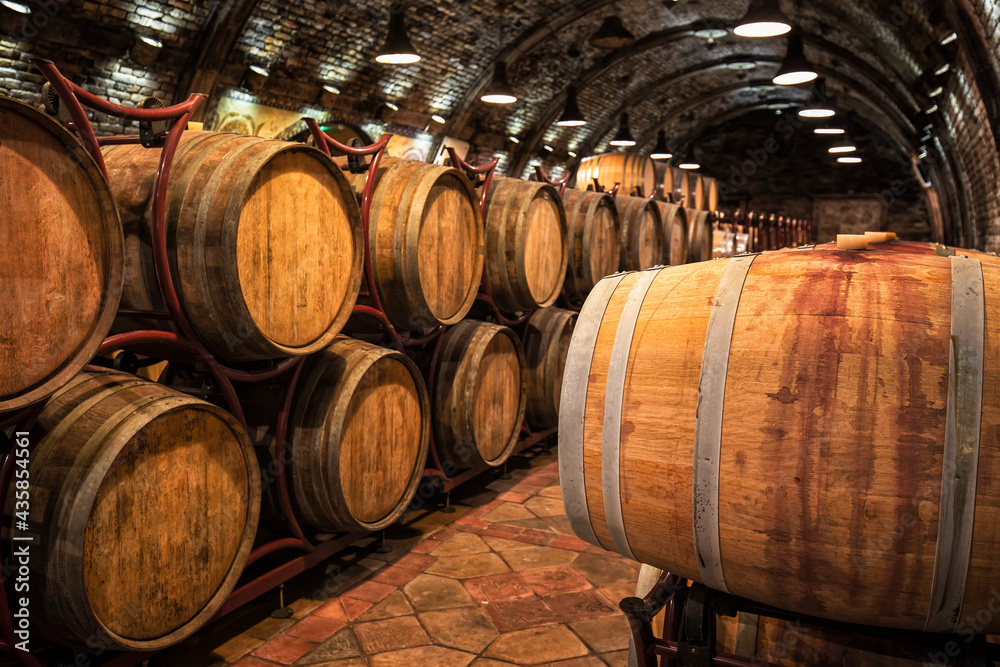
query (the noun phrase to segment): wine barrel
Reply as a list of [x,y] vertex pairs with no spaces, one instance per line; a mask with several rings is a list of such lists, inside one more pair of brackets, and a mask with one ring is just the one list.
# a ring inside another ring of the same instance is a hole
[[[342,328],[355,304],[362,274],[363,242],[359,209],[345,177],[326,155],[309,146],[231,134],[187,131],[183,136],[174,160],[166,195],[167,243],[174,289],[193,331],[214,355],[233,362],[311,354],[328,345]],[[166,310],[157,285],[151,246],[152,192],[161,152],[134,145],[104,147],[104,155],[126,237],[126,282],[121,306],[141,310]],[[164,326],[157,321],[139,321],[143,328]],[[137,321],[121,319],[117,327],[135,327]]]
[[616,184],[620,184],[620,194],[632,196],[637,186],[645,197],[656,190],[655,165],[649,157],[637,154],[614,152],[586,157],[582,160],[577,172],[576,189],[583,191],[592,186],[594,177],[608,191],[612,190]]
[[663,263],[672,266],[684,264],[688,262],[688,238],[687,221],[685,209],[676,204],[662,202],[658,202],[660,209],[663,224],[664,248]]
[[[223,409],[163,386],[116,372],[82,372],[51,398],[28,437],[32,448],[29,467],[31,487],[28,530],[14,533],[32,540],[13,544],[31,544],[31,627],[57,643],[125,650],[156,650],[182,641],[211,619],[232,591],[249,555],[256,532],[260,501],[260,476],[249,438],[241,425]],[[13,483],[6,507],[8,518],[24,507],[15,503]]]
[[447,472],[483,465],[499,466],[509,457],[518,438],[526,409],[525,362],[522,346],[514,333],[508,328],[484,322],[466,320],[450,328],[444,335],[436,364],[433,370],[433,424],[437,453]]
[[619,269],[624,270],[643,270],[662,263],[664,254],[664,229],[657,203],[650,199],[637,197],[619,197],[615,199],[621,225]]
[[710,211],[717,211],[719,207],[719,188],[717,179],[708,177],[702,177],[704,181],[705,199],[705,208]]
[[4,201],[4,223],[0,225],[0,295],[0,412],[19,409],[44,398],[70,380],[94,355],[110,329],[121,296],[123,281],[123,236],[110,190],[96,163],[73,135],[52,119],[25,104],[0,96],[0,201]]
[[[377,171],[369,224],[369,249],[377,292],[389,321],[398,329],[413,330],[458,322],[467,314],[475,299],[482,278],[484,255],[484,231],[479,201],[468,178],[457,169],[398,158],[383,158]],[[364,188],[366,173],[351,176],[354,192],[360,196]]]
[[[846,251],[818,248],[762,254],[611,277],[599,283],[581,312],[567,361],[559,422],[562,490],[572,527],[585,540],[718,589],[797,613],[862,624],[950,633],[961,620],[992,603],[991,591],[1000,586],[1000,561],[994,557],[1000,516],[1000,487],[992,482],[1000,462],[1000,394],[992,390],[1000,380],[1000,267],[971,258],[926,256],[878,250]],[[984,632],[1000,632],[1000,615],[993,615]]]
[[701,210],[707,210],[706,206],[707,202],[704,177],[700,174],[695,172],[690,172],[688,180],[688,190],[689,194],[686,205],[690,208]]
[[528,319],[524,336],[525,372],[527,391],[526,413],[529,424],[540,429],[557,426],[563,373],[570,340],[577,316],[575,312],[554,308],[545,308],[537,311]]
[[[401,353],[350,338],[338,337],[329,347],[305,360],[293,402],[288,432],[290,451],[289,477],[294,510],[303,522],[326,532],[373,531],[384,529],[401,516],[416,490],[424,470],[430,431],[429,397],[421,374],[414,362]],[[274,392],[260,386],[240,386],[241,398],[256,408],[252,433],[258,445],[273,447],[274,408]]]
[[609,194],[574,191],[565,192],[564,202],[567,218],[569,258],[565,282],[566,295],[572,301],[581,303],[592,288],[603,277],[617,271],[620,259],[620,224],[614,200]]
[[663,187],[664,197],[669,199],[671,203],[679,204],[687,208],[691,208],[689,186],[689,175],[687,170],[683,170],[675,167],[667,166],[664,175]]
[[688,253],[690,262],[700,262],[712,259],[712,228],[709,219],[709,212],[704,210],[689,209],[685,211],[688,224]]
[[552,305],[560,294],[568,260],[566,233],[566,216],[559,193],[550,185],[517,179],[496,177],[492,182],[487,202],[485,245],[485,271],[496,305],[502,312],[514,313]]

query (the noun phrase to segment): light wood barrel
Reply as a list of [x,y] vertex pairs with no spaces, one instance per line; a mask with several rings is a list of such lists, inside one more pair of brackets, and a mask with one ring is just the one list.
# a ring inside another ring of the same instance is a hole
[[576,312],[555,308],[545,308],[537,311],[528,320],[524,337],[524,350],[526,362],[525,372],[527,391],[527,402],[526,413],[529,424],[537,428],[548,428],[557,425],[563,373],[570,341],[577,316]]
[[569,256],[565,282],[566,295],[573,301],[582,302],[593,287],[601,278],[617,271],[620,259],[620,223],[614,200],[609,194],[574,191],[565,192],[564,201],[567,217]]
[[[166,198],[167,238],[174,288],[194,332],[214,354],[226,360],[241,361],[311,354],[328,345],[342,328],[355,304],[362,274],[363,246],[360,213],[345,176],[327,156],[308,146],[239,135],[185,131],[174,161]],[[126,283],[121,306],[146,310],[165,310],[157,285],[150,242],[153,184],[161,152],[133,145],[105,147],[104,154],[126,236]],[[120,318],[119,326],[159,327],[161,323]]]
[[[260,476],[249,438],[239,422],[220,408],[163,386],[116,372],[81,373],[51,399],[31,433],[29,531],[31,542],[31,626],[57,643],[152,651],[181,641],[211,619],[233,589],[250,552],[257,527],[260,501]],[[13,483],[5,508],[9,518],[16,509]]]
[[689,196],[686,205],[690,208],[701,210],[707,210],[707,200],[705,184],[705,180],[703,176],[696,172],[690,172],[688,179],[688,188]]
[[619,269],[624,270],[643,270],[662,263],[664,254],[664,231],[659,208],[656,202],[648,198],[620,197],[615,198],[621,224]]
[[691,263],[712,260],[712,229],[709,219],[709,212],[704,210],[688,209],[684,210],[688,224],[688,258]]
[[663,226],[664,245],[663,264],[674,266],[688,263],[688,237],[687,220],[685,210],[677,204],[658,202],[660,209]]
[[624,195],[632,195],[638,186],[644,195],[650,195],[656,189],[655,166],[650,158],[637,154],[616,152],[591,156],[583,159],[577,172],[576,189],[583,191],[593,184],[593,179],[597,178],[600,185],[608,191],[612,190],[616,184],[620,184],[619,194]]
[[123,281],[123,235],[108,184],[93,160],[75,137],[46,115],[22,103],[0,96],[0,199],[3,203],[3,222],[0,227],[0,296],[0,412],[17,409],[43,399],[71,379],[93,357],[111,327],[121,294]]
[[676,204],[680,204],[687,208],[691,208],[689,186],[689,175],[687,170],[683,170],[672,166],[667,166],[664,174],[663,189],[665,198],[669,195],[671,202]]
[[719,187],[717,179],[703,176],[705,195],[705,208],[710,211],[717,211],[719,207]]
[[[289,425],[291,494],[297,515],[303,522],[326,532],[377,531],[393,523],[404,512],[415,491],[424,471],[430,431],[429,397],[421,374],[414,362],[401,353],[350,338],[338,337],[332,345],[306,360],[293,402]],[[275,393],[259,387],[240,387],[252,406],[261,406],[253,433],[259,445],[273,446],[274,409]]]
[[447,472],[483,465],[499,466],[509,457],[518,438],[526,409],[525,362],[522,346],[514,333],[508,328],[484,322],[465,320],[447,331],[444,335],[434,373],[433,386],[433,425],[437,452]]
[[485,245],[485,271],[496,305],[502,312],[513,313],[551,305],[560,294],[568,260],[565,213],[559,193],[550,185],[517,179],[496,177],[492,182],[487,205]]
[[[560,480],[571,526],[584,539],[718,589],[798,613],[863,624],[950,633],[967,614],[985,608],[1000,585],[1000,564],[994,552],[1000,521],[1000,488],[992,481],[1000,461],[1000,395],[994,389],[1000,381],[1000,266],[970,258],[819,248],[776,252],[610,277],[597,286],[581,312],[567,361],[560,411]],[[992,615],[983,632],[1000,632],[1000,615]]]
[[[475,299],[482,276],[484,256],[484,233],[479,201],[468,178],[458,170],[406,159],[382,158],[377,174],[369,224],[369,250],[379,296],[389,321],[398,329],[413,330],[458,322],[467,314]],[[364,186],[365,173],[351,176],[353,190],[360,196]]]

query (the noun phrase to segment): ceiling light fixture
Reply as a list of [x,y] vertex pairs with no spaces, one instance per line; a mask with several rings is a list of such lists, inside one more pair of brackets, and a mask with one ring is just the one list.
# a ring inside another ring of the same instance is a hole
[[576,156],[577,158],[577,153],[573,151],[569,151],[567,152],[568,156],[575,158]]
[[670,159],[674,156],[669,149],[666,142],[665,130],[659,129],[657,136],[657,141],[649,157],[654,160],[665,160]]
[[734,30],[735,34],[742,37],[773,37],[788,33],[791,29],[791,21],[781,10],[779,0],[752,0],[744,17],[739,21],[739,25]]
[[629,46],[635,42],[635,37],[625,26],[620,17],[616,16],[609,16],[604,19],[600,27],[591,37],[589,41],[592,46],[603,49],[612,50]]
[[678,163],[678,168],[686,170],[696,170],[701,168],[701,166],[696,159],[694,153],[694,144],[691,143],[688,148],[683,159]]
[[845,164],[857,164],[862,162],[862,158],[858,157],[839,157],[837,160],[838,163]]
[[448,122],[447,121],[443,116],[437,114],[433,114],[431,117],[432,120],[440,124],[444,124]]
[[508,140],[513,143],[516,144],[520,143],[520,140],[516,137],[512,135],[508,137]]
[[387,101],[383,104],[387,107],[393,111],[398,111],[399,109],[398,105],[388,101]]
[[587,122],[579,108],[577,97],[577,88],[574,86],[569,86],[567,92],[566,103],[562,114],[556,124],[562,127],[576,127],[586,125]]
[[136,63],[146,67],[151,66],[157,59],[163,46],[162,42],[154,38],[143,35],[139,35],[130,50],[129,57]]
[[332,95],[340,95],[340,89],[335,86],[328,84],[323,85],[323,90]]
[[805,57],[803,41],[801,31],[795,29],[788,38],[788,46],[785,58],[778,72],[772,82],[777,85],[797,85],[810,82],[817,78],[818,74]]
[[725,66],[730,70],[735,71],[748,71],[756,69],[757,65],[754,61],[738,61],[729,63]]
[[377,63],[398,65],[418,63],[421,58],[411,42],[407,32],[404,16],[404,10],[401,4],[397,2],[390,7],[390,17],[386,39],[376,53],[375,59]]
[[32,14],[32,11],[30,7],[24,4],[10,0],[0,0],[0,5],[1,5],[17,13],[28,15]]
[[624,147],[630,147],[635,145],[636,143],[630,132],[628,124],[628,113],[623,113],[620,118],[620,124],[617,133],[609,142],[611,146]]
[[508,79],[506,62],[500,61],[495,64],[494,76],[491,83],[483,94],[480,99],[484,102],[492,104],[510,104],[515,103],[518,99]]

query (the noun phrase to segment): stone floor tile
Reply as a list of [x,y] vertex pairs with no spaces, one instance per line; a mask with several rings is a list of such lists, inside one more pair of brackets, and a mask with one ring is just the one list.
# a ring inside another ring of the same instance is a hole
[[418,554],[408,553],[392,563],[395,567],[413,570],[420,572],[424,570],[435,561],[434,557],[422,554]]
[[561,499],[546,498],[541,496],[535,496],[525,502],[523,505],[538,517],[559,516],[565,516],[565,509]]
[[510,502],[523,503],[531,497],[530,494],[509,491],[505,491],[497,496],[498,499]]
[[557,661],[588,655],[588,650],[581,640],[566,626],[556,624],[503,634],[490,645],[482,656],[495,658],[522,665],[550,664]]
[[[548,547],[533,547],[527,549],[513,550],[501,553],[502,557],[514,571],[521,571],[565,566],[574,562],[578,556],[576,552]],[[582,573],[586,576],[586,572]]]
[[394,586],[403,586],[417,576],[418,572],[411,570],[397,567],[394,565],[382,569],[373,577],[373,581],[388,584]]
[[420,613],[419,620],[435,644],[470,652],[477,655],[491,643],[499,634],[496,628],[478,607],[464,607],[455,609]]
[[505,602],[534,596],[532,589],[516,572],[466,580],[464,584],[466,589],[478,603],[483,604],[490,602]]
[[554,623],[560,620],[554,611],[541,598],[533,597],[524,599],[507,602],[488,603],[482,607],[484,612],[501,633],[505,633]]
[[213,649],[212,654],[227,663],[234,663],[264,643],[262,639],[246,634],[240,634],[233,637],[224,643]]
[[376,655],[369,658],[369,667],[466,667],[477,657],[472,654],[436,646],[425,646]]
[[511,571],[506,563],[496,553],[478,553],[469,555],[439,558],[437,562],[426,569],[427,573],[463,579],[484,575],[498,574]]
[[500,524],[501,526],[525,528],[539,531],[552,532],[551,528],[544,518],[543,519],[532,516],[531,518],[507,521]]
[[517,667],[514,663],[496,660],[488,658],[480,658],[475,660],[471,663],[470,667]]
[[391,585],[374,581],[367,581],[344,593],[344,596],[373,603],[381,601],[397,588]]
[[627,649],[630,635],[628,622],[623,613],[609,616],[570,622],[569,625],[586,644],[597,653],[605,653]]
[[274,667],[274,663],[265,661],[252,657],[247,656],[232,666],[235,667]]
[[508,502],[503,502],[500,506],[493,509],[485,515],[484,520],[488,522],[506,522],[537,518],[526,508],[520,504]]
[[311,667],[368,667],[368,662],[366,658],[361,657],[338,660],[328,661],[318,663],[306,663],[301,660],[299,662],[295,663],[296,667],[308,665]]
[[[555,515],[551,516],[547,516],[543,518],[550,530],[560,534],[560,537],[571,536],[575,534],[566,516],[562,515]],[[589,544],[585,543],[581,549],[585,548]]]
[[340,630],[345,627],[346,623],[341,620],[327,618],[320,616],[311,616],[303,619],[285,631],[286,635],[313,642],[321,642],[327,639]]
[[628,650],[610,653],[604,654],[601,657],[609,667],[628,667]]
[[299,660],[296,665],[302,665],[328,662],[361,657],[362,651],[353,629],[348,627],[341,630],[323,642],[312,651]]
[[562,534],[550,543],[550,546],[577,551],[584,551],[588,545],[588,543],[574,535],[568,534]]
[[340,601],[349,620],[353,621],[370,608],[373,604],[372,602],[346,597],[342,597]]
[[574,658],[567,660],[549,663],[548,667],[606,667],[606,662],[595,656],[583,656],[585,657]]
[[562,503],[562,494],[560,486],[558,484],[546,487],[539,492],[537,495],[546,498],[550,498],[557,499]]
[[365,654],[369,656],[380,653],[430,644],[430,639],[415,616],[405,616],[358,624],[353,627],[360,645]]
[[[493,551],[498,552],[506,551],[512,549],[521,549],[531,547],[531,543],[522,541],[515,539],[510,539],[499,537],[488,536],[483,538]],[[511,534],[511,537],[517,538],[518,535]]]
[[323,600],[314,600],[310,598],[301,598],[288,605],[294,612],[294,618],[303,618],[311,614],[316,609],[326,602]]
[[545,602],[553,611],[560,622],[568,622],[579,619],[592,618],[620,613],[617,605],[611,605],[595,591],[589,590],[580,592],[552,595],[545,598]]
[[413,609],[404,595],[401,590],[396,590],[384,599],[357,617],[357,622],[364,622],[384,619],[413,614]]
[[522,528],[518,527],[515,529],[504,524],[491,524],[491,527],[480,530],[480,535],[484,537],[496,537],[506,539],[514,538],[522,532]]
[[529,571],[520,573],[520,577],[531,589],[534,593],[543,598],[556,594],[582,591],[592,589],[591,584],[580,574],[570,567],[555,568]]
[[477,535],[472,533],[460,532],[450,537],[432,550],[431,555],[438,557],[450,557],[461,556],[484,553],[490,550],[486,543]]
[[403,590],[413,607],[418,611],[430,611],[472,605],[473,601],[460,582],[449,578],[426,574],[420,574],[405,586]]
[[315,644],[281,634],[254,650],[252,656],[284,665],[290,665],[315,648]]
[[573,564],[574,568],[583,574],[595,587],[599,588],[621,583],[636,583],[640,566],[639,563],[623,558],[613,558],[584,552],[580,554]]
[[621,600],[627,597],[631,597],[635,596],[636,582],[618,584],[598,589],[598,591],[612,606],[617,607]]
[[312,615],[341,620],[345,621],[349,620],[339,599],[332,599],[313,611]]
[[269,639],[297,622],[293,619],[277,619],[268,617],[246,630],[245,634],[265,640]]

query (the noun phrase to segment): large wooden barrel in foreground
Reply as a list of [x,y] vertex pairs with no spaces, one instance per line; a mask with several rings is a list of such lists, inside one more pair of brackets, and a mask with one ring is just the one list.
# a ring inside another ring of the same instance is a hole
[[649,157],[633,153],[615,152],[587,157],[582,160],[576,176],[576,189],[583,191],[592,186],[594,177],[608,191],[612,190],[616,184],[620,185],[619,193],[623,195],[632,195],[638,186],[644,196],[654,193],[656,186],[655,165]]
[[573,330],[578,313],[557,308],[545,308],[537,311],[528,319],[524,336],[525,372],[527,391],[526,415],[529,423],[536,428],[548,428],[557,425],[564,367]]
[[[710,586],[794,612],[863,624],[943,632],[989,604],[1000,583],[1000,561],[995,556],[1000,524],[1000,442],[1000,325],[1000,267],[971,258],[926,256],[874,250],[840,251],[826,248],[769,253],[609,277],[597,286],[581,312],[567,361],[559,422],[562,489],[571,525],[583,539]],[[983,624],[986,633],[1000,632],[1000,615]]]
[[110,329],[121,295],[123,280],[123,236],[110,190],[98,167],[76,138],[52,119],[22,103],[0,96],[0,201],[3,207],[0,235],[0,412],[17,409],[44,398],[71,379],[93,356]]
[[659,208],[656,202],[648,198],[632,197],[617,197],[615,201],[618,211],[621,225],[619,269],[624,270],[643,270],[662,263],[664,252],[664,231]]
[[688,258],[691,263],[712,260],[712,229],[709,211],[687,208],[684,213],[688,223]]
[[[464,317],[472,306],[482,278],[484,251],[483,222],[478,199],[468,178],[456,169],[405,159],[383,158],[377,173],[369,226],[369,249],[377,290],[388,319],[398,329],[411,330],[456,323]],[[352,175],[352,186],[359,197],[363,189],[366,174]]]
[[[402,353],[340,336],[331,346],[307,359],[295,393],[289,427],[291,496],[298,516],[309,525],[328,532],[381,530],[399,518],[414,494],[424,471],[430,430],[429,396],[417,366]],[[265,408],[258,413],[263,416],[254,432],[259,444],[272,445],[274,413]],[[274,404],[274,393],[253,386],[241,388],[254,405]]]
[[522,347],[515,334],[508,328],[484,322],[465,320],[447,331],[442,342],[433,377],[433,425],[437,450],[446,471],[455,471],[480,465],[499,466],[509,457],[518,438],[525,412],[526,400],[524,371],[525,363]]
[[614,200],[609,194],[574,191],[565,192],[564,204],[567,216],[569,257],[565,281],[566,295],[573,301],[582,303],[588,293],[601,278],[617,271],[620,259],[620,223]]
[[[118,649],[153,650],[179,642],[210,620],[229,595],[243,569],[256,532],[260,500],[260,475],[248,436],[236,420],[220,408],[168,388],[117,372],[81,373],[51,399],[27,439],[31,443],[29,530],[14,534],[31,536],[31,551],[31,627],[56,642]],[[16,508],[12,483],[5,512],[11,521]]]
[[[359,209],[344,175],[326,155],[308,146],[239,135],[185,131],[174,161],[167,192],[167,241],[174,287],[195,333],[214,354],[226,360],[242,361],[310,354],[328,345],[344,325],[358,296],[363,262],[363,243]],[[105,147],[104,152],[110,180],[126,236],[126,283],[121,306],[146,310],[165,310],[157,285],[150,243],[152,188],[161,152],[134,145]],[[122,317],[120,325],[135,328],[139,323]],[[163,326],[155,321],[141,323],[145,327]]]
[[549,306],[559,297],[568,260],[565,213],[559,193],[550,185],[510,178],[493,178],[487,201],[485,248],[485,271],[497,307],[504,312],[511,313]]
[[674,266],[688,263],[688,237],[687,222],[685,210],[677,204],[658,202],[660,210],[663,227],[664,245],[663,264]]

